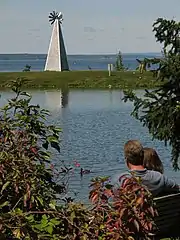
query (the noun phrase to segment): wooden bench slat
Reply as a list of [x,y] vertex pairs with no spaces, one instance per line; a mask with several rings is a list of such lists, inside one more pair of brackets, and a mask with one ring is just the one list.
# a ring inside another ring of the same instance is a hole
[[180,237],[180,193],[175,193],[177,194],[173,194],[156,198],[154,200],[159,216],[156,216],[155,218],[155,222],[157,226],[158,229],[157,230],[156,235],[163,235],[170,237],[168,236],[173,236],[176,231],[178,231]]
[[154,198],[154,201],[158,201],[159,202],[164,200],[167,201],[167,199],[171,199],[172,197],[172,199],[176,198],[176,199],[180,197],[180,193],[176,193],[174,194],[165,195],[163,196]]
[[178,212],[180,212],[179,206],[180,208],[180,203],[176,204],[171,204],[171,201],[170,204],[172,206],[167,206],[167,204],[165,205],[161,205],[157,204],[159,205],[156,204],[155,206],[156,208],[164,210],[168,208],[169,209],[177,209]]
[[[180,203],[180,199],[177,199],[178,202],[174,201],[176,200],[173,201],[169,200],[168,203],[169,201],[169,205],[172,205],[168,207],[174,207],[174,205],[178,205],[179,207]],[[161,206],[159,207],[167,206],[167,203],[162,202],[164,203],[162,203],[158,202],[160,203],[155,202],[156,206]]]
[[158,208],[158,212],[159,216],[164,215],[172,215],[170,216],[179,215],[180,213],[180,211],[178,211],[175,209],[169,209],[165,208],[161,209]]

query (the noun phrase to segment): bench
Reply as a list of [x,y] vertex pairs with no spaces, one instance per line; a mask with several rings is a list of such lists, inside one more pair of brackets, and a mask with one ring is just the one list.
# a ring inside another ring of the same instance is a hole
[[171,238],[180,239],[180,193],[176,193],[178,194],[173,194],[156,198],[154,200],[158,213],[158,216],[155,217],[155,221],[157,228],[154,239],[169,238]]

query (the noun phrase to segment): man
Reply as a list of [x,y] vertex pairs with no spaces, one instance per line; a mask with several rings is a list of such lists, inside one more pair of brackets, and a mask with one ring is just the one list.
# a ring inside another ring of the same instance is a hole
[[[170,194],[179,192],[179,186],[172,180],[167,178],[167,177],[160,173],[156,171],[150,170],[145,169],[143,166],[143,159],[144,155],[143,148],[142,144],[139,141],[135,140],[130,140],[125,144],[124,149],[124,153],[127,166],[129,169],[129,175],[134,173],[134,176],[140,177],[142,181],[142,184],[148,188],[153,195],[154,196],[160,195],[164,195],[168,193]],[[126,177],[126,175],[123,176]]]

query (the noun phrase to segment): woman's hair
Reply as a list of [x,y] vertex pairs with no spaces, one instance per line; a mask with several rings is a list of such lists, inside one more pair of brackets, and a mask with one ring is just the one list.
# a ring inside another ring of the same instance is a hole
[[162,163],[156,151],[152,148],[144,148],[144,157],[143,164],[146,169],[151,170],[157,171],[163,174],[164,172],[163,164]]

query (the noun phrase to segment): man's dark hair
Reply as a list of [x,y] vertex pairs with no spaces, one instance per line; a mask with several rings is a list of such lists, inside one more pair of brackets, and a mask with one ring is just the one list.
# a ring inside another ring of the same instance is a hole
[[127,163],[129,163],[136,166],[140,165],[144,165],[143,164],[144,153],[142,144],[137,140],[130,140],[125,144],[124,149],[124,153]]

